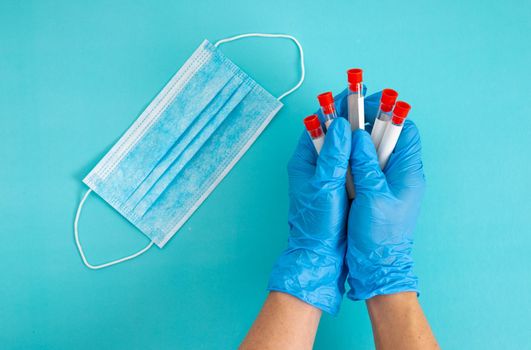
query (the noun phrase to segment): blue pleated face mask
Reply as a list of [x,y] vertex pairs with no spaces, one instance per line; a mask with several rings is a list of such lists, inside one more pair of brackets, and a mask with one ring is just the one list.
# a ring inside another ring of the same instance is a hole
[[[162,248],[208,196],[249,148],[282,106],[280,99],[297,89],[304,79],[304,65],[302,48],[296,39],[288,35],[258,34],[245,34],[219,41],[215,46],[205,40],[185,63],[133,124],[86,177],[83,182],[90,188],[80,202],[74,225],[76,243],[85,265],[93,269],[101,268],[134,258],[147,250],[154,244]],[[296,86],[276,99],[216,48],[219,44],[250,36],[276,37],[292,39],[299,47],[301,63],[301,78]],[[91,265],[86,259],[79,240],[78,223],[81,210],[86,198],[92,191],[96,193],[147,236],[151,241],[144,249],[130,256],[101,265]]]

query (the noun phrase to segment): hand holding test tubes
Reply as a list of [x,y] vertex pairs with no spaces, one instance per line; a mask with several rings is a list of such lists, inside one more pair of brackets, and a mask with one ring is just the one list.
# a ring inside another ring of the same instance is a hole
[[[334,98],[331,92],[327,92],[320,94],[317,98],[321,107],[322,112],[325,120],[325,124],[327,129],[328,130],[332,121],[337,118],[336,108],[335,105]],[[347,168],[346,187],[347,193],[350,200],[355,197],[355,191],[353,182],[352,177],[350,172],[350,168]],[[319,154],[319,151],[316,147],[316,149]]]
[[[381,168],[384,169],[397,142],[405,120],[411,108],[409,104],[403,101],[396,102],[398,94],[395,90],[387,88],[382,91],[377,113],[372,126],[371,138],[374,144],[376,150]],[[346,90],[347,119],[351,126],[352,131],[359,129],[365,129],[364,93],[363,84],[363,73],[362,69],[356,68],[347,70],[348,86]],[[338,117],[338,114],[333,94],[330,92],[321,93],[317,98],[320,105],[324,123],[327,129],[334,119]],[[349,199],[353,199],[355,195],[354,188],[348,179],[352,176],[347,176],[347,190],[349,194]],[[307,125],[305,120],[305,124],[312,140],[311,130],[315,130],[316,120],[312,118],[313,122]],[[339,117],[344,117],[342,113]]]
[[[411,107],[406,102],[400,101],[395,104],[398,94],[394,89],[384,89],[381,95],[379,106],[372,130],[371,137],[377,152],[380,166],[384,169],[400,135],[404,121]],[[365,130],[365,121],[363,75],[362,69],[354,68],[347,71],[348,84],[346,102],[348,120],[352,131],[359,129]],[[333,94],[328,91],[317,96],[321,108],[322,118],[327,130],[333,120],[337,118],[338,114]],[[305,118],[304,122],[311,139],[315,145],[318,154],[321,146],[324,141],[324,134],[317,114]],[[349,200],[355,199],[355,189],[350,168],[347,174],[346,187]],[[341,113],[339,117],[345,117]]]
[[[354,300],[367,299],[377,295],[417,290],[417,279],[412,270],[413,265],[411,256],[412,234],[420,206],[420,202],[424,189],[424,176],[420,154],[420,139],[415,125],[410,121],[404,121],[409,105],[397,102],[395,107],[396,93],[391,98],[395,113],[390,115],[389,126],[394,115],[397,133],[396,149],[388,158],[388,164],[381,170],[376,149],[368,132],[359,128],[353,131],[348,118],[348,98],[353,95],[346,89],[334,98],[330,92],[319,97],[321,110],[303,120],[307,133],[303,134],[288,167],[290,183],[290,209],[289,213],[290,233],[289,246],[279,259],[271,275],[269,289],[288,293],[308,303],[333,314],[337,313],[344,291],[343,287],[347,271],[341,268],[341,260],[348,266],[349,297]],[[389,106],[381,107],[382,102],[389,104],[389,92],[372,94],[364,99],[364,118],[370,126],[382,112],[389,112]],[[355,184],[356,196],[349,204],[345,185],[349,178]],[[381,136],[385,140],[385,128]]]
[[[288,246],[277,261],[270,278],[268,289],[279,293],[270,294],[261,314],[266,316],[255,323],[257,329],[263,329],[277,321],[274,311],[281,308],[283,314],[296,307],[300,313],[292,321],[282,324],[297,324],[300,316],[314,332],[321,315],[318,309],[337,315],[345,290],[345,277],[350,288],[347,295],[351,300],[366,300],[374,329],[381,329],[381,320],[385,319],[386,329],[393,329],[393,337],[385,336],[391,349],[397,341],[404,338],[404,349],[416,338],[415,348],[438,349],[436,341],[417,301],[419,290],[412,259],[413,232],[416,223],[425,186],[419,133],[413,122],[405,120],[411,108],[406,102],[396,101],[399,93],[390,89],[365,97],[361,69],[349,70],[348,88],[335,97],[330,91],[319,95],[320,111],[303,119],[307,131],[301,137],[288,167],[290,205],[288,214],[289,230]],[[349,190],[349,179],[356,190],[354,199]],[[313,307],[306,306],[292,297],[299,299]],[[396,324],[403,326],[398,332],[395,328]],[[374,339],[381,343],[382,336]]]

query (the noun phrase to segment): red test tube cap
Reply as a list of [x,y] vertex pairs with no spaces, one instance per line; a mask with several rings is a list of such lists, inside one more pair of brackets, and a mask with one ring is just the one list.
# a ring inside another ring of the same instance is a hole
[[324,114],[329,114],[333,113],[335,109],[334,102],[334,98],[331,92],[326,92],[321,94],[317,97]]
[[352,85],[360,83],[363,81],[362,74],[363,76],[363,72],[362,69],[358,68],[352,68],[354,69],[350,69],[347,71],[348,81]]
[[349,69],[347,72],[349,87],[350,90],[354,92],[358,91],[359,88],[361,83],[362,83],[363,79],[362,77],[363,73],[362,69],[356,68],[352,68],[354,69]]
[[334,103],[334,98],[331,92],[326,92],[317,96],[317,98],[321,107],[324,107]]
[[317,115],[313,114],[305,118],[304,119],[303,121],[307,130],[310,134],[312,138],[320,137],[322,134],[322,130],[320,121]]
[[398,101],[395,105],[393,112],[393,116],[392,121],[395,124],[402,124],[404,120],[407,116],[411,108],[411,106],[406,102],[402,101]]
[[398,94],[395,90],[387,88],[382,91],[382,95],[380,101],[381,107],[380,107],[383,112],[390,112],[393,108],[398,96]]
[[388,104],[394,105],[396,101],[398,96],[398,92],[392,89],[388,88],[387,88],[382,91],[381,102],[381,104],[390,105]]

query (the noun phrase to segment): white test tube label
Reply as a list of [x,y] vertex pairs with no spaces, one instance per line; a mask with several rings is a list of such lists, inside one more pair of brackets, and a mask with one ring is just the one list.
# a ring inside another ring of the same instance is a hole
[[312,141],[316,150],[319,155],[324,143],[324,134],[320,136],[312,139]]
[[348,112],[349,120],[351,127],[352,131],[357,130],[355,129],[360,129],[364,130],[365,125],[364,110],[364,98],[360,94],[354,93],[349,94],[347,99],[348,101]]
[[359,128],[363,130],[365,129],[365,123],[364,104],[364,99],[363,95],[360,94],[358,98],[358,114],[359,118],[358,120],[359,124]]
[[375,148],[377,151],[381,143],[382,138],[384,134],[388,124],[390,124],[390,120],[384,120],[377,118],[374,123],[371,133],[371,138],[375,146]]
[[399,125],[394,124],[389,122],[386,128],[382,139],[377,151],[378,159],[380,167],[383,171],[389,159],[389,158],[395,147],[400,135],[401,131],[403,127],[403,124]]

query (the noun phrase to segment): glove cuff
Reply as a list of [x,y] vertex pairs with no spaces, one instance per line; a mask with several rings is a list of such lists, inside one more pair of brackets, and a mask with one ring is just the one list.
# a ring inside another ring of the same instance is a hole
[[333,315],[338,313],[345,289],[346,269],[344,266],[342,259],[336,259],[329,256],[324,256],[305,249],[287,249],[279,258],[272,271],[267,288],[270,291],[277,291],[289,294],[307,303]]
[[372,274],[370,278],[363,281],[355,277],[357,272],[353,271],[350,271],[348,281],[351,288],[348,293],[348,298],[355,301],[360,300],[366,300],[378,295],[383,295],[399,293],[400,292],[413,291],[419,294],[420,292],[418,288],[418,278],[413,274],[411,270],[407,271],[390,271],[385,268],[383,268]]

